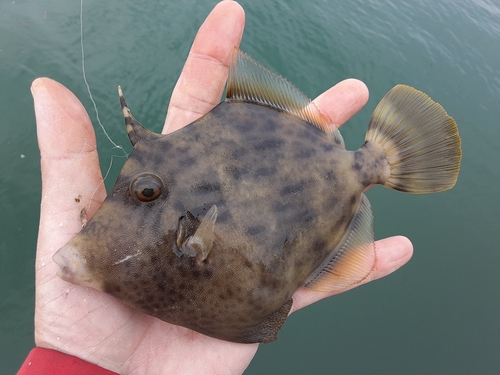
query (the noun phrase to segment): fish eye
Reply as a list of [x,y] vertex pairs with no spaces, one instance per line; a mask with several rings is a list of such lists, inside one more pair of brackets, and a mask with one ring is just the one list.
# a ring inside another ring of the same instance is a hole
[[157,199],[161,195],[164,193],[165,189],[164,185],[161,179],[157,176],[149,173],[145,173],[135,177],[130,186],[130,192],[133,197],[140,201],[145,202],[150,202]]

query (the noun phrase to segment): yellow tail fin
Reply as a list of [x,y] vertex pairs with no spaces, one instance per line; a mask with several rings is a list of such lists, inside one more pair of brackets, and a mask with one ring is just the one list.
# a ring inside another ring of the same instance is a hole
[[383,185],[396,190],[417,194],[433,193],[450,189],[455,185],[459,174],[461,155],[461,142],[456,124],[453,118],[447,115],[442,106],[432,100],[428,95],[411,87],[403,85],[397,85],[387,93],[377,106],[371,118],[365,140],[377,142],[383,147],[387,155],[391,171],[390,177]]

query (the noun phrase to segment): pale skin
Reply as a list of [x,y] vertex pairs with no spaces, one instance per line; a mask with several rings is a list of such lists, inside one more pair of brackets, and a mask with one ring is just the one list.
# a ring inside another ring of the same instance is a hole
[[[36,262],[35,342],[37,346],[54,349],[80,358],[121,374],[242,374],[255,354],[259,344],[237,344],[210,338],[185,328],[174,326],[144,314],[124,305],[112,297],[96,290],[67,283],[56,276],[58,267],[52,260],[52,255],[81,229],[82,221],[80,214],[83,207],[87,208],[87,219],[91,218],[106,197],[98,160],[94,131],[88,115],[80,102],[68,89],[48,78],[39,78],[33,82],[31,90],[34,97],[43,184],[40,223]],[[234,46],[239,46],[243,31],[245,19],[243,9],[234,1],[223,1],[216,6],[199,30],[171,98],[163,133],[173,132],[195,120],[212,109],[220,100],[227,76],[229,60]],[[339,127],[364,106],[368,98],[368,90],[361,81],[349,79],[339,83],[316,98],[313,103]],[[386,276],[405,264],[412,256],[412,245],[407,238],[399,236],[376,241],[378,261],[374,272],[364,283]],[[331,295],[301,288],[294,293],[292,312]]]

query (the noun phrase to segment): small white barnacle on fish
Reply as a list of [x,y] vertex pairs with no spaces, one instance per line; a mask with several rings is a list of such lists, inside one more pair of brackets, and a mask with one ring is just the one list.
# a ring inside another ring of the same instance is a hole
[[381,184],[392,189],[418,194],[444,191],[454,186],[458,176],[461,157],[461,142],[455,122],[442,108],[425,94],[409,86],[397,85],[383,98],[373,113],[363,146],[356,151],[346,151],[341,134],[297,88],[235,48],[229,71],[226,99],[206,115],[187,126],[168,135],[155,134],[141,126],[132,115],[119,88],[119,94],[129,139],[134,147],[109,195],[89,223],[52,257],[60,267],[59,276],[70,282],[99,289],[116,297],[124,303],[167,322],[186,327],[215,338],[242,343],[274,341],[291,308],[293,292],[301,286],[320,291],[342,290],[369,278],[377,263],[371,206],[363,191],[372,184]]

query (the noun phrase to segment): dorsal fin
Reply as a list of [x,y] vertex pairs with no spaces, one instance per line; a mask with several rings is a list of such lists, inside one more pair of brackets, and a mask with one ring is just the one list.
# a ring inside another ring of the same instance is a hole
[[154,140],[162,137],[164,135],[155,133],[145,128],[135,119],[127,105],[122,91],[121,86],[118,86],[119,97],[125,121],[126,126],[126,130],[133,147],[140,139],[147,140]]
[[321,113],[311,100],[292,84],[282,77],[262,65],[242,51],[235,47],[232,55],[232,59],[229,68],[229,74],[226,91],[226,100],[243,101],[267,105],[281,111],[297,116],[321,129],[327,133],[332,135],[337,144],[344,145],[343,139],[339,131],[323,113]]

